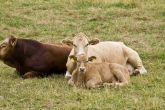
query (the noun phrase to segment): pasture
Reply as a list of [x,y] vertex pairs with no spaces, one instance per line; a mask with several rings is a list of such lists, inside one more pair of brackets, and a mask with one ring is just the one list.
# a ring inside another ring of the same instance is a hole
[[72,87],[68,86],[63,74],[59,75],[54,75],[44,78],[23,79],[13,72],[15,69],[9,67],[0,61],[0,109],[4,110],[7,109],[36,109],[34,110],[43,109],[86,109],[111,109],[115,110],[126,109],[131,109],[142,110],[151,109],[156,110],[165,108],[165,0],[0,0],[0,43],[9,33],[19,38],[35,39],[36,40],[49,43],[56,42],[61,42],[62,39],[67,38],[72,39],[78,32],[84,32],[90,38],[98,38],[102,41],[120,41],[125,43],[125,44],[138,52],[148,73],[140,76],[132,76],[128,85],[114,89],[113,87],[107,87],[89,90],[84,88]]

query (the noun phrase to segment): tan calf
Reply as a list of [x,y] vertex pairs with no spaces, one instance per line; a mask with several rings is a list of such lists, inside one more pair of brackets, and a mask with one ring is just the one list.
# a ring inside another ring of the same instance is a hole
[[81,54],[77,56],[77,57],[73,55],[69,56],[69,57],[72,62],[77,62],[77,66],[75,70],[73,72],[72,77],[68,82],[69,85],[74,86],[72,85],[81,86],[85,86],[88,88],[95,88],[100,87],[106,85],[108,85],[123,86],[126,82],[127,84],[130,77],[129,72],[124,66],[114,63],[108,63],[104,62],[100,63],[88,63],[88,61],[92,61],[93,62],[96,58],[95,56],[87,57],[87,55],[83,54]]

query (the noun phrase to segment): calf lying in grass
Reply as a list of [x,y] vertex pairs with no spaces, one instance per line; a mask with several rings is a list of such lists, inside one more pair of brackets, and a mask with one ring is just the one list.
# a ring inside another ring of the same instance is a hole
[[92,62],[97,58],[94,56],[92,56],[88,58],[87,55],[83,54],[78,55],[77,57],[73,55],[69,56],[70,60],[73,62],[77,61],[77,67],[73,72],[72,77],[68,82],[69,85],[74,86],[74,85],[84,87],[84,86],[88,88],[93,88],[100,87],[106,85],[114,85],[115,87],[118,86],[123,86],[126,82],[127,84],[130,77],[130,74],[128,70],[123,66],[115,63],[108,63],[104,62],[100,63],[88,63],[88,61],[92,61]]

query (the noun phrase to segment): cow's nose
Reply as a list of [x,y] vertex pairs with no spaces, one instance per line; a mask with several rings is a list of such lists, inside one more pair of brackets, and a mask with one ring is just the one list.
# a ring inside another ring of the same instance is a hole
[[84,71],[85,69],[85,67],[80,67],[80,71]]

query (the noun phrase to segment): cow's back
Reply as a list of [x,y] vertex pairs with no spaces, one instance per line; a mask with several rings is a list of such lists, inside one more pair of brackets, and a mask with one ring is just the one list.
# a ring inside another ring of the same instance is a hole
[[17,43],[16,45],[14,54],[15,58],[15,62],[17,62],[16,68],[20,75],[24,75],[27,72],[33,71],[36,72],[40,77],[40,73],[43,76],[48,75],[52,73],[61,73],[66,71],[66,64],[68,56],[72,48],[72,47],[67,46],[59,43],[50,43],[52,44],[38,42],[38,41],[23,39],[17,39]]
[[112,42],[108,41],[106,42],[101,42],[98,44],[94,45],[90,45],[88,49],[88,56],[96,56],[97,60],[96,58],[96,62],[102,62],[117,63],[123,65],[126,63],[126,59],[127,61],[125,54],[124,56],[123,48],[124,44],[121,42]]
[[51,64],[52,68],[51,70],[54,72],[63,72],[61,71],[65,72],[66,70],[66,65],[67,59],[69,55],[72,48],[72,47],[65,45],[61,44],[57,43],[59,44],[44,44],[46,52],[47,52],[47,59],[50,59],[48,60],[52,62],[50,62],[52,65]]

